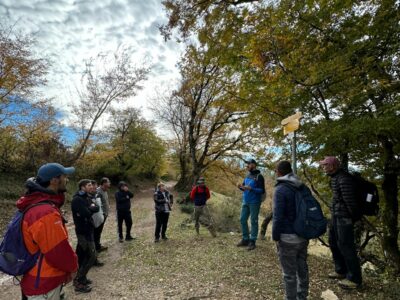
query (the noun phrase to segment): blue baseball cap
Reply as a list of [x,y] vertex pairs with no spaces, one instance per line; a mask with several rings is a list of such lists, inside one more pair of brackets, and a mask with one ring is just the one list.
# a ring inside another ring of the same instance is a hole
[[47,163],[39,168],[37,175],[40,179],[44,181],[44,182],[49,181],[53,178],[57,177],[61,175],[67,175],[71,174],[75,172],[75,168],[73,167],[65,167],[60,164],[56,163]]

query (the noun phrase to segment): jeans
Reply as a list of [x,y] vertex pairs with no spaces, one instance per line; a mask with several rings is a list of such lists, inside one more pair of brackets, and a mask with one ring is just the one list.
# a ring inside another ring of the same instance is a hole
[[282,269],[285,288],[285,300],[302,300],[307,299],[309,286],[309,277],[307,261],[307,254],[308,240],[300,243],[287,243],[280,241],[277,244],[278,256]]
[[126,230],[126,237],[131,237],[132,220],[131,211],[117,211],[118,230],[119,238],[122,239],[123,237],[123,223],[125,220]]
[[170,213],[168,212],[157,212],[155,213],[156,217],[156,223],[155,234],[155,238],[158,239],[160,238],[160,233],[161,231],[161,236],[162,238],[166,238],[166,232],[168,224],[169,216]]
[[77,253],[79,263],[79,267],[76,278],[78,282],[84,281],[88,272],[93,265],[96,259],[96,251],[94,241],[93,241],[82,235],[77,235],[78,242],[76,250],[76,255]]
[[106,222],[107,217],[105,214],[104,218],[104,222],[98,227],[94,229],[94,240],[96,248],[96,250],[100,250],[101,246],[101,240],[100,242],[101,236],[105,222]]
[[[240,219],[242,231],[243,240],[249,240],[255,241],[257,240],[258,232],[258,220],[261,203],[251,204],[247,204],[243,203],[242,206]],[[250,236],[249,233],[248,221],[248,220],[250,216],[251,227]]]
[[335,266],[335,271],[339,274],[346,275],[347,279],[357,284],[362,284],[362,277],[360,264],[355,245],[354,230],[354,226],[353,222],[350,218],[332,217],[332,223],[329,229],[329,242]]

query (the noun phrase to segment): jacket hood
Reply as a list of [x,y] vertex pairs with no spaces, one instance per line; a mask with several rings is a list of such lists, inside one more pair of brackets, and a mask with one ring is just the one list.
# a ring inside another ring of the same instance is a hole
[[64,204],[65,200],[64,193],[57,194],[53,191],[45,188],[36,183],[35,178],[29,178],[24,186],[28,189],[27,190],[26,194],[19,199],[16,204],[19,210],[23,210],[29,206],[40,202],[47,201],[51,202],[59,208]]
[[302,182],[294,173],[290,173],[284,176],[280,177],[277,178],[277,185],[281,183],[287,183],[297,188],[304,184]]

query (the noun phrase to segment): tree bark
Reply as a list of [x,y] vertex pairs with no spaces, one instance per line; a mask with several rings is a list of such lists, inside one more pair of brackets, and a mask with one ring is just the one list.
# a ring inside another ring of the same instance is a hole
[[393,268],[396,273],[400,272],[400,253],[398,245],[398,236],[399,232],[398,225],[398,176],[399,170],[398,163],[394,155],[393,147],[393,143],[386,138],[382,139],[383,145],[384,168],[383,173],[384,174],[382,187],[384,195],[384,202],[382,216],[382,222],[384,226],[384,234],[382,244],[384,250],[385,256],[390,263],[389,267]]

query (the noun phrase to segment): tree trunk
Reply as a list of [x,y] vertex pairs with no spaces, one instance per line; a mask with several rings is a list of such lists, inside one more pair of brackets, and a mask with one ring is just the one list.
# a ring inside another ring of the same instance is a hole
[[189,191],[191,188],[191,182],[189,174],[187,153],[183,151],[181,151],[179,155],[180,176],[179,180],[175,186],[176,190],[181,191]]
[[349,156],[347,152],[343,153],[341,153],[340,156],[341,167],[347,172],[348,172],[349,158]]
[[384,195],[384,201],[382,217],[382,221],[384,226],[383,247],[385,256],[390,263],[390,267],[394,268],[396,273],[400,271],[400,253],[398,245],[398,185],[398,164],[395,158],[393,150],[393,144],[386,138],[383,139],[384,161],[384,168],[383,172],[384,174],[382,187]]

